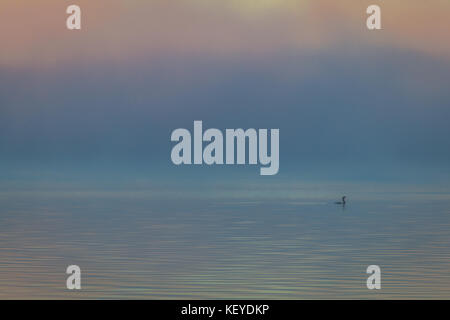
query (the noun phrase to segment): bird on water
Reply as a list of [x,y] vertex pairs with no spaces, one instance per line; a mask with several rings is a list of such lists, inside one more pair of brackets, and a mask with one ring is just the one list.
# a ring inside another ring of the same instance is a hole
[[335,202],[335,204],[339,204],[344,206],[346,203],[346,199],[345,201],[346,197],[347,196],[343,196],[342,199],[342,201]]

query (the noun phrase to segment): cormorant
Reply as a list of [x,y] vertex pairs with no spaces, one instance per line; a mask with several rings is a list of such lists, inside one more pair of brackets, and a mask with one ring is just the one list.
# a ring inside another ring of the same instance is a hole
[[342,199],[342,201],[335,202],[335,204],[345,205],[346,203],[345,198],[346,200],[346,196],[343,196]]

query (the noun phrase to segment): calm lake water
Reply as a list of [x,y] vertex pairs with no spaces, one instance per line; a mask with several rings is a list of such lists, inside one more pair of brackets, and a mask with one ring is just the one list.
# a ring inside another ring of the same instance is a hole
[[[180,187],[163,189],[154,187],[131,190],[66,190],[58,188],[38,188],[26,190],[3,190],[0,194],[0,299],[29,298],[35,299],[56,298],[142,298],[195,299],[230,298],[234,299],[401,298],[450,298],[450,193],[435,189],[389,186],[307,184],[303,185],[263,185],[247,183],[225,186],[218,184],[203,185],[195,189]],[[82,291],[70,291],[65,288],[66,267],[72,264],[80,265],[82,272]],[[373,264],[380,265],[382,273],[382,290],[368,290],[366,286],[366,267]],[[332,203],[340,198],[342,189],[347,190],[348,203],[345,208]]]

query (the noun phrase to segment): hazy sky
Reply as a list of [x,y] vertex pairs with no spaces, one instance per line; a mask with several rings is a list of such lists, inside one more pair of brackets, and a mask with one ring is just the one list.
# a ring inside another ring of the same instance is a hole
[[[145,174],[150,176],[162,168],[166,176],[176,175],[181,171],[170,164],[170,131],[179,127],[191,129],[194,120],[203,120],[205,127],[230,128],[280,128],[280,175],[315,178],[339,170],[338,179],[365,177],[369,179],[386,178],[407,167],[416,173],[433,171],[435,176],[450,175],[450,43],[448,39],[450,27],[450,2],[442,0],[427,2],[417,0],[381,2],[383,31],[368,31],[365,26],[366,7],[376,1],[215,0],[131,1],[116,0],[72,1],[82,8],[82,31],[68,31],[65,27],[65,10],[69,2],[50,0],[35,2],[20,0],[5,0],[0,3],[0,152],[6,175],[10,172],[35,172],[44,167],[48,170],[111,170],[111,174],[132,168],[148,168]],[[259,170],[251,168],[256,178]]]

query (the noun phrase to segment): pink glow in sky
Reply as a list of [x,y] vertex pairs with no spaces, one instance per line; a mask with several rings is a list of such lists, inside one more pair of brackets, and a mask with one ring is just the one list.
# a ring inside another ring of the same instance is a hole
[[[426,2],[418,0],[405,1],[397,0],[382,3],[382,31],[370,32],[365,28],[366,8],[375,1],[288,0],[284,1],[267,0],[263,1],[249,0],[175,0],[171,1],[155,0],[149,1],[97,0],[93,1],[79,0],[68,2],[56,0],[29,1],[21,0],[3,0],[0,4],[0,37],[1,41],[0,66],[21,67],[75,62],[118,61],[164,55],[232,56],[255,58],[283,52],[307,52],[319,50],[331,50],[336,47],[352,44],[373,46],[396,47],[442,58],[450,58],[450,43],[446,34],[450,28],[450,1],[437,0],[432,7]],[[66,7],[73,2],[82,8],[82,31],[70,31],[65,28]]]

